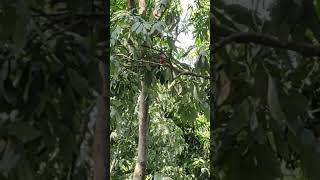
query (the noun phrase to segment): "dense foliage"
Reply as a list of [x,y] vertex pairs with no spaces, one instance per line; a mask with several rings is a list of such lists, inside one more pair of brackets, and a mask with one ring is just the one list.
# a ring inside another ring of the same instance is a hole
[[[139,80],[145,78],[148,85],[148,96],[151,102],[149,112],[150,119],[148,160],[147,167],[148,178],[161,179],[167,178],[176,179],[208,179],[209,174],[208,170],[209,164],[208,160],[209,146],[209,101],[207,96],[208,88],[208,58],[209,54],[208,43],[208,35],[209,19],[204,20],[196,18],[197,14],[208,12],[209,8],[209,2],[205,1],[204,6],[207,10],[194,5],[192,12],[190,8],[190,20],[183,21],[181,5],[179,1],[171,1],[161,0],[160,6],[166,7],[166,11],[159,20],[152,18],[152,11],[156,8],[162,8],[148,0],[146,15],[142,16],[137,15],[134,10],[128,11],[127,1],[112,1],[111,6],[112,11],[111,28],[111,92],[112,142],[112,179],[131,179],[136,158],[136,152],[138,136],[138,126],[137,103],[140,86]],[[176,42],[179,34],[192,31],[190,24],[196,24],[193,34],[197,43],[193,46],[186,49],[178,47]],[[165,57],[165,63],[161,66],[158,61],[162,52]],[[198,26],[203,23],[207,26]],[[184,62],[191,60],[188,64]]]
[[106,54],[105,31],[103,18],[104,8],[102,1],[62,1],[50,0],[46,1],[30,0],[1,0],[0,5],[0,155],[0,179],[21,180],[48,179],[89,179],[92,175],[91,145],[95,112],[96,95],[100,87],[100,77],[98,67],[98,61],[103,59],[104,54]]
[[217,119],[214,125],[217,143],[215,162],[212,162],[217,170],[217,176],[221,179],[244,179],[249,180],[262,179],[269,180],[278,178],[291,179],[300,179],[317,180],[320,176],[318,168],[320,163],[319,125],[319,77],[320,73],[319,64],[319,55],[317,51],[319,40],[320,24],[318,12],[320,7],[318,1],[308,1],[300,0],[294,1],[274,0],[272,1],[240,1],[236,2],[224,1],[215,1],[212,8],[212,19],[215,38],[214,46],[217,81]]

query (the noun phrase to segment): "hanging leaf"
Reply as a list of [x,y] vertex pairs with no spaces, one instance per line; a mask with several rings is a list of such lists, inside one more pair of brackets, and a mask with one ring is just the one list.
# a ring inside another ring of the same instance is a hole
[[277,152],[277,147],[275,141],[275,140],[273,132],[268,132],[267,135],[269,142],[274,152]]
[[297,118],[298,115],[303,115],[303,113],[306,113],[308,108],[308,101],[306,97],[301,94],[297,92],[294,92],[287,96],[283,96],[281,100],[281,104],[283,108],[286,115],[287,116],[291,118]]
[[248,125],[248,121],[250,120],[250,104],[248,100],[246,98],[237,108],[231,118],[229,124],[230,132],[231,134],[235,134],[239,132],[240,130]]
[[7,126],[6,129],[7,133],[12,136],[14,136],[20,140],[25,143],[33,140],[39,137],[40,137],[41,133],[40,130],[39,130],[25,122],[16,122],[18,123],[13,123]]
[[266,102],[267,93],[268,89],[268,77],[267,73],[266,73],[262,63],[259,63],[256,69],[254,83],[254,88],[256,96],[261,99],[262,102]]
[[4,85],[3,83],[3,95],[5,99],[9,104],[13,105],[17,103],[18,99],[18,93],[17,89],[13,86],[12,81],[9,79],[7,79],[3,81]]
[[7,2],[2,4],[1,3],[2,7],[0,15],[0,39],[2,40],[6,40],[11,36],[15,29],[15,24],[17,20],[18,17],[16,9],[11,3],[7,3]]
[[220,71],[219,76],[219,81],[218,79],[219,84],[217,88],[218,88],[218,94],[217,101],[217,105],[220,106],[229,96],[231,88],[231,83],[225,72],[226,71]]
[[177,48],[175,44],[175,42],[171,37],[167,37],[167,41],[169,46],[173,51],[177,52]]
[[4,61],[1,67],[0,73],[1,71],[0,75],[0,79],[4,80],[7,79],[7,78],[9,74],[9,61]]
[[250,122],[250,127],[251,131],[255,131],[258,127],[258,125],[259,125],[256,111],[253,111],[251,115]]
[[74,90],[81,95],[85,96],[89,96],[89,88],[88,81],[76,71],[70,68],[67,71],[71,85]]
[[263,122],[266,122],[266,120],[264,116],[264,113],[259,112],[255,112],[258,124],[257,123],[257,127],[253,132],[254,137],[256,141],[260,144],[265,144],[266,139],[266,135],[265,130],[263,124]]
[[136,30],[135,32],[138,34],[143,30],[143,24],[140,24]]
[[141,23],[138,21],[133,24],[131,29],[133,32],[137,30],[137,29],[140,25]]
[[193,86],[193,95],[195,100],[199,100],[198,92],[197,87],[198,86]]
[[147,86],[150,86],[152,82],[153,76],[153,75],[152,71],[146,70],[145,69],[144,76],[145,82]]
[[282,111],[279,100],[278,90],[276,85],[276,81],[269,73],[268,80],[268,93],[267,100],[269,109],[271,116],[273,119],[278,121],[279,122],[283,122],[285,119],[284,113]]
[[13,147],[7,146],[4,152],[0,161],[0,172],[7,171],[11,170],[12,168],[16,167],[17,163],[20,158],[20,154],[16,153],[12,148]]
[[75,138],[71,133],[72,132],[67,132],[61,140],[60,145],[60,150],[62,161],[64,161],[65,164],[70,164],[72,162],[73,154],[72,154],[74,151],[76,147]]

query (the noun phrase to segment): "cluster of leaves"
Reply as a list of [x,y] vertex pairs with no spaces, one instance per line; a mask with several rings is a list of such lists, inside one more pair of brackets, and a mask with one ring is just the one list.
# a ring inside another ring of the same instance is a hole
[[90,141],[93,133],[92,126],[94,119],[90,115],[95,105],[95,95],[100,89],[100,77],[98,69],[98,59],[102,57],[106,50],[104,26],[101,14],[102,5],[100,1],[81,1],[82,5],[75,1],[45,1],[29,0],[25,1],[19,0],[2,0],[0,4],[0,112],[0,179],[31,179],[91,179],[91,149]]
[[[319,179],[320,175],[316,167],[320,164],[319,151],[320,145],[319,140],[319,116],[318,112],[319,104],[319,84],[317,80],[320,74],[318,57],[306,58],[295,52],[254,44],[236,44],[232,43],[218,50],[215,55],[216,60],[218,80],[217,87],[217,117],[215,126],[218,139],[217,155],[215,164],[220,171],[217,175],[222,179],[269,179],[284,178],[288,175],[298,179],[304,177],[311,180]],[[231,29],[244,32],[256,31],[272,35],[284,41],[294,40],[298,43],[302,42],[311,44],[316,41],[316,34],[312,34],[307,24],[293,24],[290,18],[284,20],[277,10],[279,4],[275,2],[269,18],[260,18],[254,15],[257,9],[249,9],[256,6],[244,7],[238,4],[225,4],[220,1],[215,8],[217,12],[215,18]],[[246,16],[248,11],[251,18],[246,19],[235,16],[234,11],[243,13],[241,17]],[[223,32],[217,38],[218,40],[223,39]],[[295,1],[295,7],[304,8],[301,3],[298,7]],[[295,31],[297,27],[302,27],[299,32]],[[285,26],[279,29],[279,23]],[[296,169],[299,173],[293,173]]]

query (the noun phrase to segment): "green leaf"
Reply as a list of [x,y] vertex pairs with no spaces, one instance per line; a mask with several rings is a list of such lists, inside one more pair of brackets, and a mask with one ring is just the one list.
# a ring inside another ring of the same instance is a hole
[[181,94],[183,89],[182,88],[181,84],[176,85],[178,86],[174,86],[176,91],[177,95],[180,95]]
[[301,133],[300,134],[300,140],[302,145],[308,148],[313,147],[317,145],[317,140],[312,131],[308,129],[303,129]]
[[293,118],[297,118],[298,115],[302,115],[307,112],[308,106],[308,101],[306,97],[301,94],[297,92],[294,92],[287,96],[285,96],[281,98],[281,104],[288,119]]
[[152,70],[149,64],[150,63],[146,63],[146,67],[148,71],[151,71]]
[[256,112],[258,125],[256,129],[253,132],[254,137],[256,141],[260,144],[264,144],[266,140],[266,135],[265,130],[263,126],[263,122],[266,122],[265,115],[265,114],[260,112]]
[[177,48],[175,44],[175,42],[171,37],[167,37],[167,41],[169,46],[173,51],[177,52]]
[[152,71],[146,70],[145,70],[144,74],[145,84],[148,86],[150,86],[152,82],[153,76],[153,75]]
[[69,79],[69,83],[70,82],[72,87],[75,91],[81,95],[85,96],[89,96],[89,86],[87,80],[76,71],[70,68],[67,71]]
[[12,168],[16,167],[17,163],[18,162],[20,158],[20,154],[14,152],[14,150],[8,146],[7,146],[4,152],[0,161],[0,172],[7,171],[11,170]]
[[13,35],[13,40],[16,46],[20,49],[22,49],[24,46],[26,42],[27,38],[26,33],[27,31],[25,22],[23,20],[22,22],[18,21],[15,28]]
[[318,19],[320,19],[320,0],[315,0],[313,1],[315,8]]
[[[225,158],[223,164],[224,164],[225,176],[223,179],[230,180],[240,179],[243,180],[273,180],[281,177],[280,164],[276,157],[269,148],[264,145],[256,145],[249,147],[248,155],[244,156],[242,154],[242,149],[238,148],[229,150],[230,151],[225,152]],[[265,170],[268,169],[268,171]]]
[[137,28],[136,33],[139,34],[143,29],[143,24],[139,24],[141,25]]
[[[102,83],[101,78],[97,78],[102,76],[101,75],[98,69],[99,69],[98,62],[91,60],[87,66],[88,72],[87,76],[88,82],[90,87],[94,88],[97,92],[101,91],[101,89]],[[115,74],[115,78],[117,78],[117,74],[119,74],[120,73],[119,64],[117,64],[112,62],[116,62],[118,63],[118,61],[111,61],[111,57],[110,59],[111,63],[110,64],[110,74]]]
[[1,4],[3,5],[1,10],[3,11],[0,14],[0,39],[5,40],[7,40],[12,34],[12,33],[14,30],[17,18],[16,8],[11,5],[11,3],[6,3],[8,2]]
[[155,29],[156,31],[157,29],[158,24],[156,22],[151,28],[150,32],[149,33],[150,35],[154,33]]
[[248,121],[250,120],[250,104],[248,100],[246,98],[236,109],[230,120],[229,124],[230,132],[231,134],[235,134],[239,132],[240,130],[248,125]]
[[268,77],[268,93],[267,100],[269,109],[271,116],[273,119],[279,121],[277,122],[282,122],[286,119],[285,118],[284,114],[281,108],[279,99],[278,90],[276,85],[276,81],[270,74]]
[[148,35],[148,34],[147,30],[144,26],[142,32],[144,35]]
[[74,96],[74,94],[71,87],[69,86],[68,86],[64,88],[62,92],[63,92],[62,98],[60,101],[61,117],[63,121],[65,126],[72,127],[73,125],[73,120],[75,115],[76,109],[75,104],[76,106],[76,100]]
[[193,86],[193,96],[195,100],[199,100],[198,92],[197,87],[198,86]]
[[251,114],[250,123],[250,127],[251,131],[254,131],[258,128],[259,124],[256,111],[253,111]]
[[73,154],[72,154],[76,148],[76,142],[75,137],[72,133],[68,132],[67,132],[65,136],[62,138],[61,139],[60,145],[61,157],[65,164],[70,164],[72,162]]
[[226,71],[220,71],[219,75],[218,86],[218,90],[217,105],[219,106],[229,97],[231,90],[231,82],[227,76],[228,75],[224,72]]
[[6,128],[9,135],[14,136],[20,140],[25,143],[33,140],[39,137],[41,134],[40,130],[39,130],[34,127],[30,125],[26,122],[16,122],[18,123],[13,123],[7,126],[7,128]]
[[9,74],[8,75],[9,71],[9,61],[4,61],[1,68],[0,79],[4,80],[7,79],[7,78]]
[[131,29],[133,32],[137,30],[137,29],[140,25],[141,24],[138,20],[136,23],[134,23]]
[[259,63],[256,69],[255,73],[255,77],[254,88],[256,96],[262,100],[262,102],[266,102],[267,93],[268,89],[268,77],[267,73],[266,73],[262,63]]
[[154,175],[153,178],[155,180],[174,180],[172,178],[160,175]]
[[269,142],[274,152],[277,152],[277,149],[274,136],[273,132],[268,132],[267,135]]
[[171,70],[172,69],[166,68],[164,72],[165,80],[166,81],[170,81],[172,77]]
[[5,79],[7,80],[3,81],[4,85],[3,83],[3,96],[7,102],[11,104],[12,105],[16,104],[18,99],[17,95],[18,95],[17,89],[13,86],[12,81],[9,79]]

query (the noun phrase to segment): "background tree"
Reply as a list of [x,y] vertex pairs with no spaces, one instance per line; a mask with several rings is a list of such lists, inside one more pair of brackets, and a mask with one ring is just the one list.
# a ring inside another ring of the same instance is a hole
[[[103,62],[107,53],[107,35],[105,26],[106,6],[103,1],[57,1],[53,0],[45,1],[29,0],[25,1],[3,0],[0,4],[0,112],[0,179],[6,179],[10,180],[17,179],[25,180],[44,179],[93,179],[93,164],[98,164],[92,160],[92,143],[95,130],[94,126],[97,113],[97,97],[100,97],[100,103],[108,105],[107,99],[102,99],[108,92],[109,87],[102,91],[102,80],[99,70],[99,62]],[[100,118],[99,128],[100,134],[105,139],[99,143],[104,151],[108,139],[105,118]],[[100,156],[103,166],[107,166],[108,156],[96,153],[96,157]],[[106,108],[98,110],[104,114],[109,114]],[[104,176],[107,175],[106,168],[101,167]],[[95,177],[100,180],[96,173]]]
[[319,101],[318,92],[319,84],[317,80],[319,76],[319,70],[318,66],[319,54],[318,36],[319,30],[319,12],[318,2],[301,0],[295,1],[244,1],[234,2],[221,0],[212,2],[211,14],[214,38],[213,46],[215,68],[213,73],[217,74],[216,93],[216,113],[214,128],[216,140],[216,148],[214,166],[217,171],[215,175],[217,179],[274,179],[278,178],[285,179],[318,179],[320,175],[316,167],[319,165],[319,119],[318,115]]

